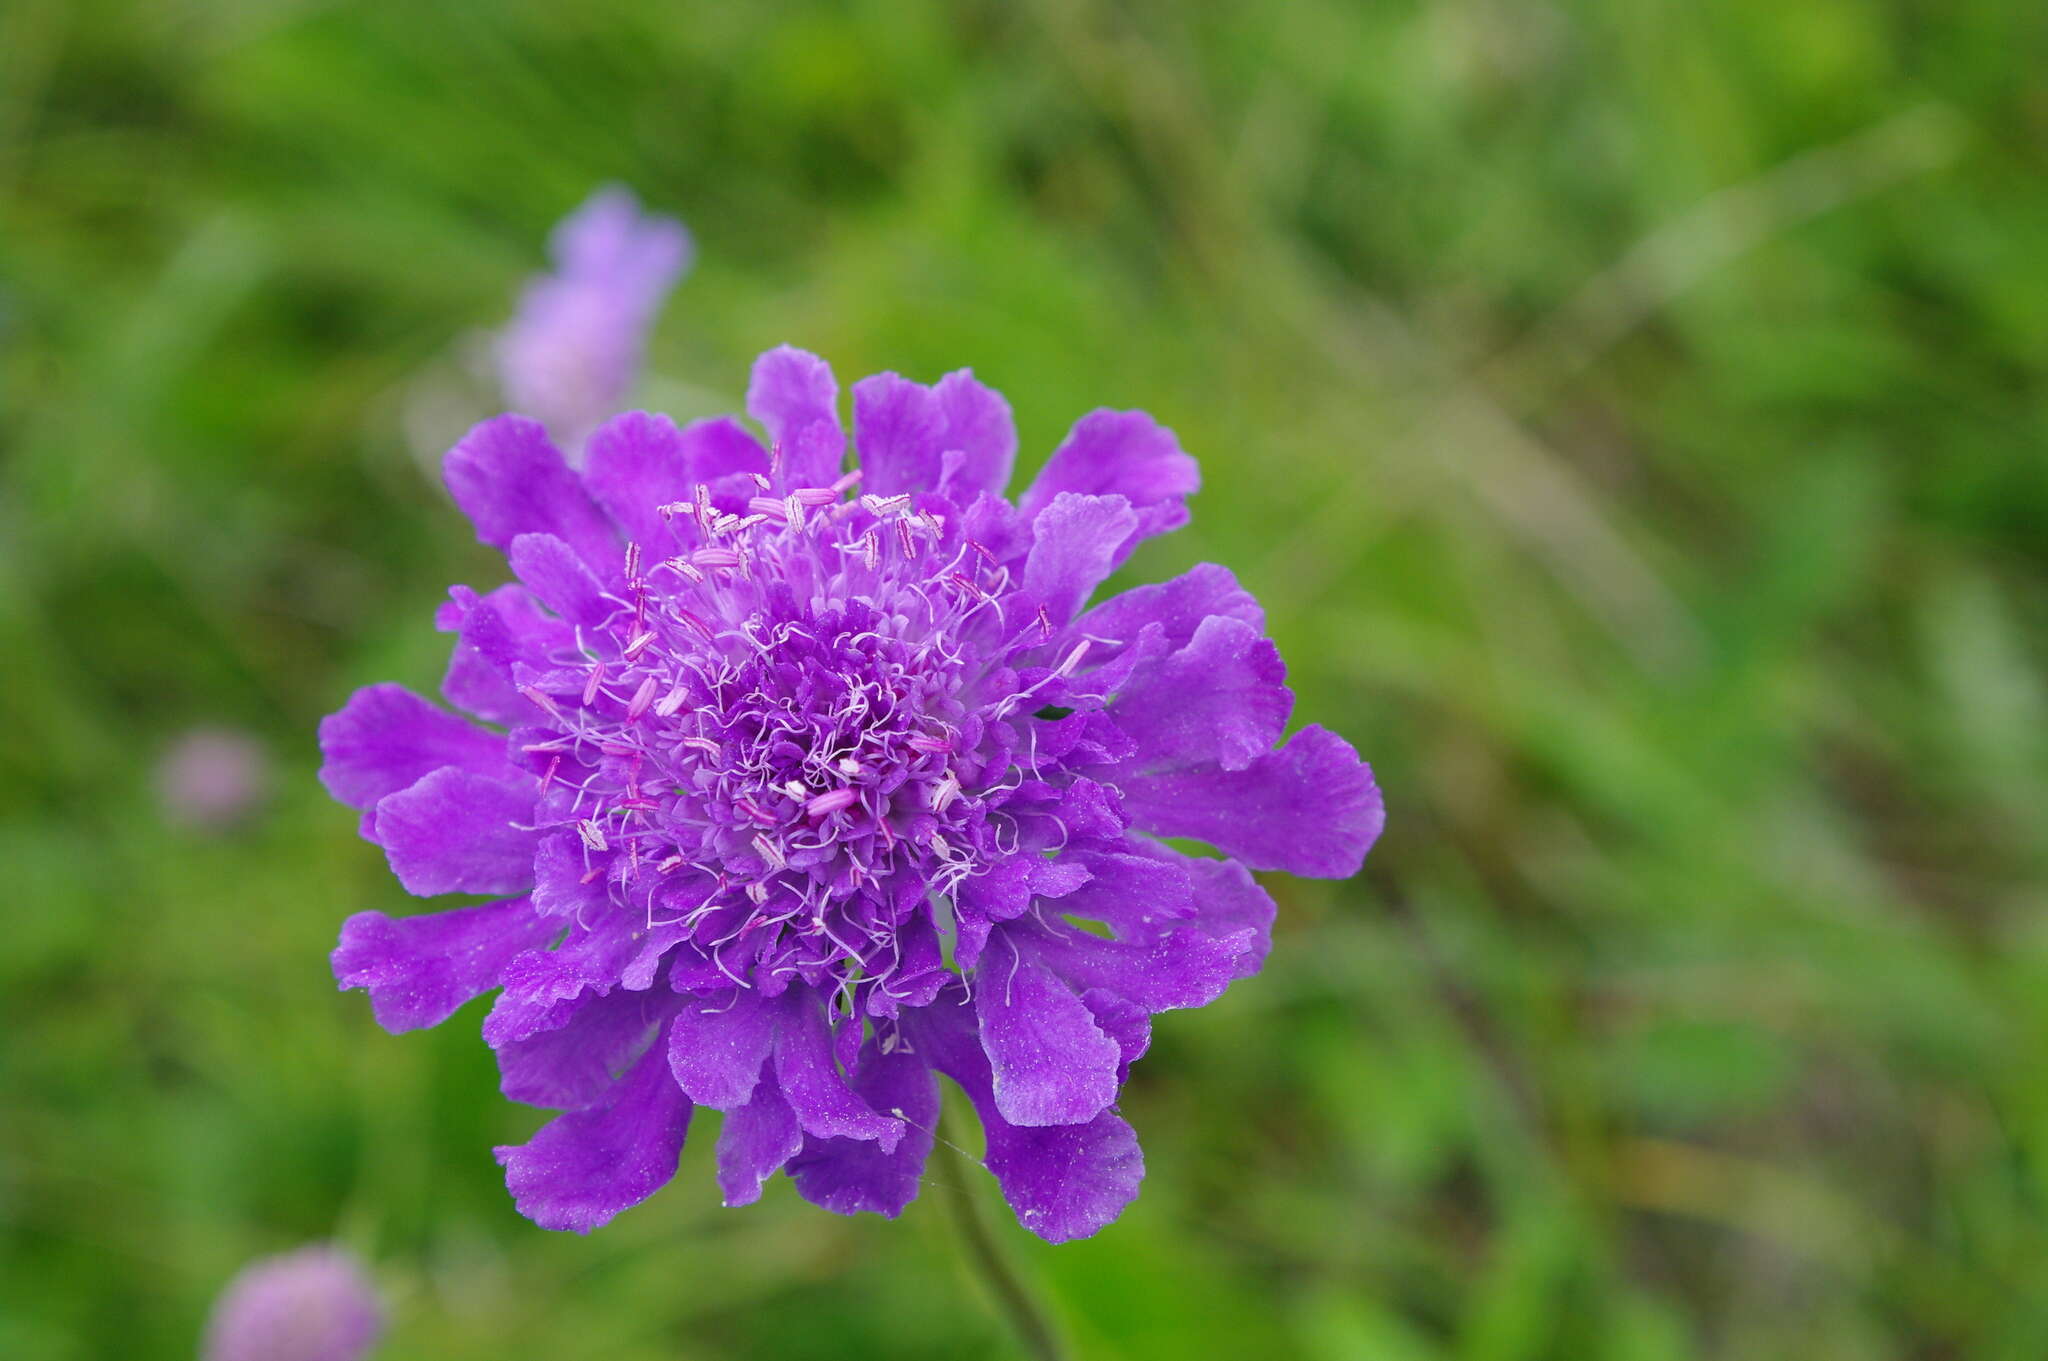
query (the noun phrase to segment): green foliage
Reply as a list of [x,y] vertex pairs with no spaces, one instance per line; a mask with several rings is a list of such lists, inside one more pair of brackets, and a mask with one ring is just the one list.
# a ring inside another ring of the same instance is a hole
[[[2036,13],[2005,0],[1652,2],[937,3],[299,6],[272,0],[138,6],[9,0],[0,10],[0,854],[10,889],[0,968],[0,1356],[185,1358],[212,1293],[247,1257],[335,1233],[371,1258],[396,1307],[391,1359],[976,1356],[1003,1348],[928,1195],[897,1225],[816,1213],[781,1185],[744,1214],[717,1208],[705,1114],[676,1185],[591,1240],[546,1235],[515,1217],[487,1151],[538,1123],[500,1100],[472,1009],[440,1032],[391,1039],[328,981],[324,956],[347,912],[410,905],[314,781],[313,725],[359,682],[438,679],[430,612],[447,581],[496,582],[425,462],[491,399],[463,356],[506,309],[553,219],[607,178],[690,220],[703,252],[659,331],[648,398],[686,415],[735,405],[752,354],[785,339],[825,352],[845,374],[973,367],[1015,400],[1031,465],[1091,405],[1149,407],[1204,461],[1194,528],[1141,554],[1131,580],[1223,560],[1265,600],[1302,703],[1376,760],[1390,831],[1358,883],[1272,882],[1284,912],[1268,974],[1203,1013],[1164,1017],[1126,1105],[1149,1151],[1144,1197],[1097,1240],[1053,1250],[1005,1232],[1088,1356],[1489,1361],[2038,1356],[2048,1349],[2048,922],[2043,624],[2048,622],[2048,128]],[[252,828],[209,840],[164,825],[149,795],[150,762],[178,730],[198,722],[246,725],[275,749],[281,796]]]

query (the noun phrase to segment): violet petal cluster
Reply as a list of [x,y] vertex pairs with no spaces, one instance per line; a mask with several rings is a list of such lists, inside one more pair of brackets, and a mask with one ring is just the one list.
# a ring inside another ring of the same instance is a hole
[[647,335],[666,296],[692,262],[693,246],[688,232],[674,219],[642,213],[631,191],[615,186],[602,189],[556,227],[549,242],[553,272],[533,279],[524,290],[514,319],[497,338],[496,353],[500,381],[511,409],[540,420],[575,462],[592,430],[626,403],[641,371]]
[[[436,1024],[478,993],[500,990],[483,1026],[511,1099],[564,1111],[526,1143],[496,1150],[520,1210],[545,1227],[589,1231],[669,1180],[696,1106],[723,1111],[716,1158],[726,1204],[749,1204],[777,1170],[825,1209],[895,1215],[917,1194],[945,1075],[964,1091],[985,1125],[987,1165],[1025,1227],[1053,1242],[1093,1234],[1137,1194],[1143,1157],[1115,1102],[1158,1011],[1204,1005],[1264,962],[1275,907],[1251,869],[1338,878],[1356,872],[1384,819],[1370,770],[1338,735],[1311,725],[1282,740],[1293,702],[1257,604],[1221,566],[1088,602],[1140,541],[1183,525],[1198,472],[1171,432],[1140,412],[1098,411],[1081,420],[1015,505],[1004,498],[1017,445],[1008,403],[963,369],[928,387],[885,372],[853,386],[853,469],[831,370],[816,356],[783,347],[757,361],[746,403],[768,445],[728,418],[679,427],[659,415],[624,414],[596,431],[579,475],[535,422],[507,416],[481,424],[447,455],[446,483],[484,541],[506,551],[516,582],[482,593],[457,586],[438,623],[457,638],[442,693],[483,727],[393,684],[366,688],[321,726],[325,780],[412,893],[497,895],[489,904],[403,920],[368,911],[347,921],[333,965],[391,1031]],[[1205,841],[1221,858],[1182,853],[1163,838]]]

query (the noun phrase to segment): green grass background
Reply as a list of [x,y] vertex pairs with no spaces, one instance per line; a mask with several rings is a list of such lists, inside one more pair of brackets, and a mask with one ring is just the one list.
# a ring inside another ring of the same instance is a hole
[[[703,254],[655,337],[648,400],[687,416],[736,406],[752,354],[791,340],[854,374],[973,367],[1014,401],[1030,469],[1090,406],[1150,408],[1204,464],[1193,527],[1142,552],[1126,582],[1220,559],[1265,600],[1301,702],[1376,762],[1391,820],[1364,877],[1341,885],[1270,879],[1283,910],[1268,970],[1205,1012],[1167,1015],[1125,1101],[1149,1154],[1143,1197],[1095,1240],[1056,1249],[1004,1234],[1087,1358],[1668,1361],[1684,1358],[2037,1358],[2048,1353],[2048,684],[2048,13],[2010,0],[1490,0],[762,5],[3,1],[0,36],[0,1357],[188,1357],[212,1293],[249,1257],[335,1234],[370,1259],[395,1311],[386,1358],[939,1358],[1010,1355],[929,1194],[896,1223],[815,1212],[781,1182],[752,1210],[718,1208],[705,1117],[672,1187],[591,1239],[548,1235],[515,1216],[488,1152],[540,1119],[499,1099],[473,1007],[439,1031],[393,1039],[329,979],[325,955],[348,912],[413,907],[315,781],[314,723],[362,682],[435,684],[445,643],[428,621],[448,582],[502,580],[422,463],[492,400],[466,357],[540,259],[545,230],[599,181],[621,180],[695,228]],[[276,798],[241,834],[194,838],[162,821],[148,771],[173,735],[197,722],[245,725],[276,753]]]

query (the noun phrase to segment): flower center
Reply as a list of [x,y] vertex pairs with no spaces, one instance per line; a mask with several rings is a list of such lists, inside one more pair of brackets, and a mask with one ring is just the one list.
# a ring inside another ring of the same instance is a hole
[[543,818],[574,828],[589,868],[653,929],[680,929],[738,978],[749,967],[874,978],[901,954],[895,935],[909,916],[983,868],[1015,831],[984,795],[1001,794],[1009,757],[981,758],[985,723],[966,696],[979,678],[959,634],[995,593],[975,575],[989,569],[971,545],[946,545],[943,525],[897,498],[840,499],[837,489],[753,501],[746,516],[707,509],[707,497],[665,510],[689,517],[692,543],[641,572],[641,550],[627,551],[627,592],[595,637],[579,631],[579,653],[528,691],[558,730],[527,750],[545,760]]

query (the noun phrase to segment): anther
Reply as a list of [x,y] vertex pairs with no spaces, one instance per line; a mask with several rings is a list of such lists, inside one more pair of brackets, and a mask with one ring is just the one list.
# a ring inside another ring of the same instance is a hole
[[626,721],[631,722],[636,720],[652,705],[658,686],[654,677],[650,676],[644,679],[628,706],[626,714]]
[[839,811],[853,804],[857,798],[855,791],[844,787],[821,794],[813,798],[806,804],[805,811],[809,816],[820,817]]
[[594,702],[605,676],[606,668],[604,663],[600,662],[593,665],[583,692],[582,703],[587,707]]
[[577,822],[576,827],[579,836],[586,848],[601,852],[608,850],[608,843],[602,828],[595,820],[586,818]]

